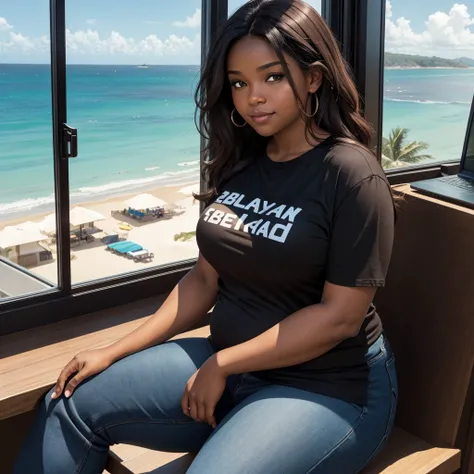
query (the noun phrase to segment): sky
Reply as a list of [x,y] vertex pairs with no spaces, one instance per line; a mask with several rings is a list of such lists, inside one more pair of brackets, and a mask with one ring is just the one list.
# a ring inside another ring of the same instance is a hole
[[[76,1],[66,0],[67,52],[68,64],[199,64],[200,52],[201,0],[84,0]],[[452,0],[386,0],[386,51],[452,58],[464,56],[474,58],[474,0],[465,0],[455,4]],[[0,63],[49,63],[49,0],[13,0],[0,2]],[[229,12],[235,11],[245,0],[229,0]],[[307,0],[319,11],[322,0]]]

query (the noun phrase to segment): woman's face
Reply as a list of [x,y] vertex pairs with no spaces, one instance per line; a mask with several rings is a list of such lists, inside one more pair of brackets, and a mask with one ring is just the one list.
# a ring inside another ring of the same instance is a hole
[[[269,44],[264,39],[249,36],[243,38],[236,42],[229,52],[227,60],[227,71],[232,93],[234,105],[241,117],[258,133],[263,136],[271,136],[277,134],[298,124],[304,127],[304,120],[292,87],[276,54]],[[294,59],[288,56],[284,55],[288,67],[296,87],[297,92],[303,104],[311,103],[308,99],[309,95],[318,89],[320,81],[320,74],[316,72],[312,74],[305,74]],[[234,113],[235,120],[239,125],[243,120]],[[308,113],[313,112],[307,109]]]

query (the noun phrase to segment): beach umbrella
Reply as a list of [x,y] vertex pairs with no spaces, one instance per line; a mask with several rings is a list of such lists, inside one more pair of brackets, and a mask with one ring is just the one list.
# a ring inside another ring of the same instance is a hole
[[[78,206],[70,210],[70,224],[74,226],[80,226],[87,223],[103,220],[106,218],[102,214],[96,211]],[[44,218],[38,225],[38,227],[42,232],[49,233],[56,233],[56,216],[54,212]]]
[[56,218],[55,213],[54,213],[45,217],[42,221],[37,224],[39,229],[43,232],[48,234],[57,232],[56,231]]
[[31,222],[26,222],[26,223],[13,226],[8,226],[0,231],[0,248],[5,249],[15,246],[17,255],[20,255],[19,249],[21,245],[38,242],[47,239],[47,237],[39,231],[35,224]]
[[147,193],[143,193],[125,201],[125,205],[130,208],[138,210],[143,209],[150,209],[160,207],[164,207],[168,204],[166,202],[152,195]]
[[78,206],[75,206],[70,212],[70,223],[74,226],[79,226],[91,222],[101,221],[106,219],[104,215],[96,211]]
[[[30,221],[26,221],[26,222],[19,224],[16,225],[16,227],[22,230],[24,230],[34,232],[41,232],[41,230],[38,225],[37,223]],[[44,236],[43,236],[43,238],[48,238]]]

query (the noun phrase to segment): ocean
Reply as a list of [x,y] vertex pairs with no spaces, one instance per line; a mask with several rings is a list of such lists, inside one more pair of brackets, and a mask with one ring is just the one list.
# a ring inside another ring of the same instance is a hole
[[[79,130],[79,156],[70,160],[70,189],[72,202],[85,202],[166,185],[184,185],[199,180],[199,136],[195,128],[193,95],[199,72],[199,66],[152,66],[145,68],[130,66],[95,66],[69,65],[67,71],[68,123]],[[49,65],[0,65],[0,220],[52,210],[54,186],[52,155],[51,82]],[[436,160],[459,159],[474,86],[474,69],[422,69],[418,70],[385,70],[384,135],[397,126],[409,128],[409,139],[426,141],[430,146],[429,151]]]

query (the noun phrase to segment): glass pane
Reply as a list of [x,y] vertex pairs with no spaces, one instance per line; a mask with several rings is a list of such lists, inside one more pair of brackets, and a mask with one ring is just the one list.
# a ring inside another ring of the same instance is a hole
[[474,31],[471,25],[474,12],[474,6],[471,2],[456,4],[449,0],[440,0],[436,2],[405,2],[387,1],[386,8],[384,104],[382,161],[386,169],[428,163],[460,159],[474,87]]
[[[245,3],[246,3],[246,0],[228,0],[228,7],[229,15],[231,14],[237,9]],[[321,12],[321,0],[305,0],[307,1],[305,2],[314,7],[317,11]]]
[[[57,285],[57,258],[55,244],[55,224],[46,232],[42,225],[44,216],[54,211],[54,175],[52,129],[51,79],[49,27],[49,1],[28,1],[19,6],[14,2],[4,5],[1,12],[6,17],[0,17],[0,183],[0,300],[10,297],[17,297],[51,288]],[[25,16],[25,6],[29,11]]]
[[[198,251],[194,236],[200,207],[190,193],[198,190],[200,175],[200,138],[195,127],[193,94],[199,78],[200,64],[200,32],[201,21],[200,0],[169,2],[120,2],[120,8],[111,0],[98,2],[88,0],[80,2],[67,1],[67,73],[68,123],[78,129],[79,153],[70,163],[71,233],[71,258],[72,282],[76,283],[171,263],[197,257]],[[111,251],[112,244],[120,244]]]

